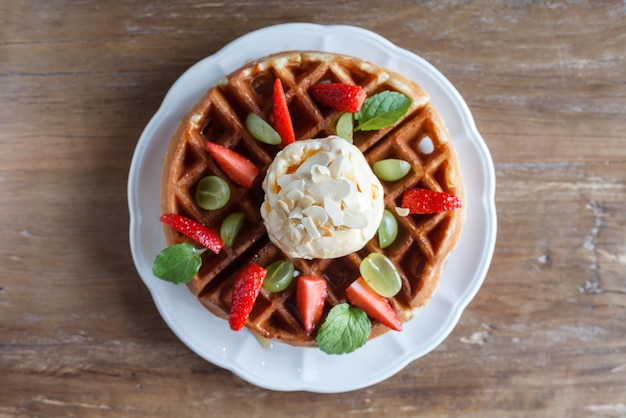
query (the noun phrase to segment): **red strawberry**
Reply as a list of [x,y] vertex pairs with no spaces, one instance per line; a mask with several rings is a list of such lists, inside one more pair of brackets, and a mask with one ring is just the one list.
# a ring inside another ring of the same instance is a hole
[[219,234],[211,229],[193,220],[177,214],[169,213],[161,215],[160,221],[168,225],[179,232],[194,240],[215,253],[219,253],[224,245],[224,243]]
[[329,107],[342,112],[358,113],[362,105],[366,98],[366,92],[359,86],[340,83],[324,83],[311,86],[309,91],[313,98],[322,104]]
[[327,285],[326,280],[320,277],[308,276],[301,276],[298,278],[296,291],[297,299],[297,304],[303,324],[307,334],[310,334],[316,326],[321,316],[327,295]]
[[360,277],[350,285],[346,290],[346,296],[350,303],[356,307],[362,309],[372,318],[377,320],[391,329],[398,331],[402,330],[402,325],[395,311],[387,299],[377,294],[365,281],[362,277]]
[[265,268],[253,263],[251,263],[244,268],[236,277],[233,289],[231,306],[229,314],[229,325],[232,330],[239,330],[243,328],[252,310],[254,303],[259,295],[262,284],[267,272]]
[[280,79],[276,78],[274,83],[273,94],[273,127],[279,134],[282,140],[283,147],[295,141],[295,135],[282,83]]
[[453,210],[462,206],[460,200],[457,196],[447,193],[427,189],[414,188],[405,191],[402,198],[401,207],[409,210],[411,214],[429,214]]
[[231,180],[239,185],[246,187],[250,187],[259,173],[258,168],[249,160],[240,154],[228,148],[213,142],[207,141],[207,147],[209,152],[218,165],[226,174]]

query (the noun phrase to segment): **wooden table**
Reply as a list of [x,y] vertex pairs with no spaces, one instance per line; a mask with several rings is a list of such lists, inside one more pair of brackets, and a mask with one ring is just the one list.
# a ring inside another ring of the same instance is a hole
[[[205,416],[320,417],[324,416],[625,417],[626,408],[626,7],[619,1],[538,2],[512,1],[365,2],[361,1],[223,2],[85,1],[79,2],[5,1],[0,2],[0,231],[0,417]],[[131,157],[138,138],[173,82],[192,64],[253,29],[290,21],[351,24],[370,29],[427,59],[452,81],[466,100],[492,154],[497,176],[498,239],[493,261],[485,283],[448,339],[430,354],[377,385],[343,394],[285,393],[260,389],[194,355],[165,325],[135,269],[129,252],[126,183]]]

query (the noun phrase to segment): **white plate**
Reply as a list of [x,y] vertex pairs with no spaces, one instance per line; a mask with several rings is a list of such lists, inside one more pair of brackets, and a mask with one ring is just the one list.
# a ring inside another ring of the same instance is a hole
[[[401,49],[378,35],[363,29],[347,26],[329,26],[295,23],[269,27],[248,34],[234,41],[215,54],[195,64],[178,79],[166,96],[160,108],[145,128],[135,149],[128,180],[128,196],[130,215],[130,245],[136,268],[149,290],[160,313],[173,332],[192,350],[210,362],[231,371],[252,384],[273,390],[288,391],[301,390],[330,393],[349,391],[375,384],[395,374],[408,364],[433,350],[448,336],[458,321],[462,312],[480,288],[488,269],[494,249],[496,233],[495,178],[491,157],[465,102],[448,80],[429,63],[409,51]],[[466,190],[467,219],[457,246],[450,257],[437,290],[426,306],[399,332],[389,332],[352,353],[338,356],[328,355],[315,348],[299,348],[276,342],[266,349],[247,331],[234,332],[229,329],[227,322],[216,317],[203,308],[185,286],[177,286],[155,278],[151,271],[154,258],[166,246],[159,220],[159,187],[162,161],[169,141],[183,114],[217,81],[249,60],[285,50],[317,50],[353,55],[392,69],[419,83],[431,96],[446,123],[457,148]]]

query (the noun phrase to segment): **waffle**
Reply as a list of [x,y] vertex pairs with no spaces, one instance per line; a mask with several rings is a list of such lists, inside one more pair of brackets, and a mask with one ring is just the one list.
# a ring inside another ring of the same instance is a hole
[[[246,64],[208,91],[183,119],[169,146],[164,162],[161,189],[161,209],[163,213],[177,213],[194,219],[217,230],[225,217],[236,211],[243,211],[246,217],[245,226],[231,247],[225,246],[219,254],[205,252],[201,269],[187,286],[205,307],[219,317],[228,318],[234,278],[243,266],[252,262],[265,266],[279,259],[289,259],[268,238],[259,210],[264,198],[261,186],[266,171],[280,147],[260,143],[247,132],[244,120],[250,111],[271,122],[273,81],[278,76],[284,85],[297,141],[334,135],[334,127],[340,112],[319,105],[307,93],[309,86],[325,81],[362,85],[368,96],[384,90],[398,91],[414,100],[411,108],[395,125],[375,131],[355,132],[353,141],[371,163],[386,158],[398,158],[411,162],[410,174],[396,182],[384,182],[386,208],[394,212],[405,190],[416,186],[456,194],[463,202],[463,187],[455,149],[447,131],[428,94],[416,84],[393,72],[357,58],[321,52],[292,51],[274,55]],[[359,276],[359,262],[372,251],[382,252],[394,262],[402,279],[402,289],[390,302],[404,323],[431,297],[439,281],[445,261],[457,241],[464,217],[463,209],[429,215],[398,216],[399,236],[390,247],[380,250],[375,237],[360,251],[335,259],[291,259],[300,274],[325,277],[328,283],[328,295],[324,310],[324,315],[335,305],[346,301],[345,288]],[[199,208],[194,199],[196,185],[201,178],[212,174],[228,179],[206,151],[206,141],[212,141],[233,149],[253,161],[261,172],[250,189],[231,184],[231,198],[224,208],[210,211]],[[315,335],[307,335],[300,320],[295,298],[295,283],[280,293],[270,293],[262,289],[246,325],[251,330],[267,338],[280,340],[293,345],[310,346],[315,344]],[[189,240],[170,228],[164,227],[166,240],[169,245]],[[389,329],[373,320],[370,338],[383,334]]]

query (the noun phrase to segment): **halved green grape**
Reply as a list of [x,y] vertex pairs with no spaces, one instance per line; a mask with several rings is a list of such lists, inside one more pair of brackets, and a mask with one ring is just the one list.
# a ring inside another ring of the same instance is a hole
[[230,188],[225,180],[217,176],[206,176],[200,180],[197,186],[195,196],[196,202],[202,209],[211,210],[219,209],[225,205],[230,198]]
[[353,113],[346,112],[341,114],[337,121],[335,130],[337,135],[338,136],[345,139],[352,144],[353,140],[353,127],[354,129]]
[[400,179],[407,175],[411,168],[411,166],[409,162],[399,159],[384,159],[374,163],[372,168],[374,172],[378,178],[384,181],[395,181]]
[[395,296],[401,290],[402,282],[400,276],[395,266],[391,260],[381,253],[372,253],[363,259],[359,267],[360,273],[363,278],[375,292],[382,296],[387,298]]
[[276,145],[281,143],[281,138],[274,128],[263,119],[254,113],[249,113],[247,116],[245,121],[247,129],[252,136],[256,139],[264,143],[272,145]]
[[278,260],[268,266],[266,276],[263,282],[263,287],[267,290],[274,293],[282,291],[286,289],[290,285],[293,280],[294,274],[294,265],[290,261],[284,260]]
[[220,236],[225,243],[229,246],[232,246],[237,235],[242,228],[245,220],[245,216],[244,212],[236,212],[227,216],[223,221],[220,228]]
[[385,209],[383,213],[382,219],[378,229],[378,239],[380,248],[382,249],[386,248],[394,242],[397,237],[398,233],[398,224],[396,219],[392,212],[387,209]]

